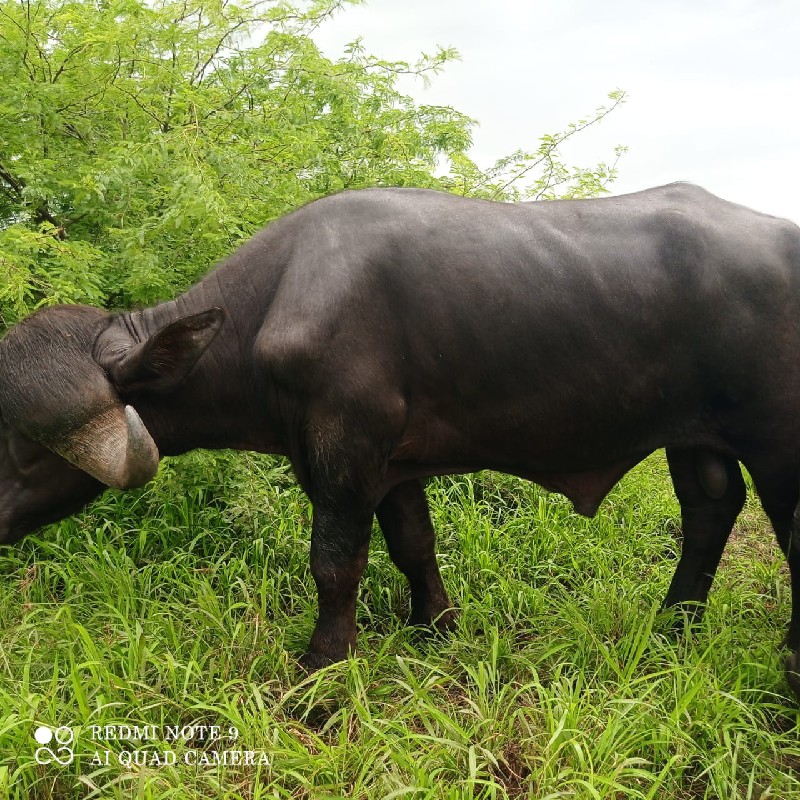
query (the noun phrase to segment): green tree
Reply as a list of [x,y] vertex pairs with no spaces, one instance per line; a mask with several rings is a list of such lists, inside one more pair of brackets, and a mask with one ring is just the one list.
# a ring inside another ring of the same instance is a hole
[[10,324],[42,303],[80,301],[116,307],[155,302],[183,290],[240,241],[273,218],[317,196],[348,188],[379,185],[434,187],[501,199],[546,196],[560,186],[565,194],[596,194],[615,173],[604,164],[585,170],[568,170],[558,157],[558,145],[608,109],[554,137],[545,137],[534,152],[519,151],[484,172],[467,157],[473,121],[451,108],[417,105],[397,89],[398,76],[407,73],[428,77],[457,55],[445,48],[414,63],[383,61],[367,54],[356,41],[336,63],[324,57],[312,41],[315,29],[349,0],[311,0],[300,6],[268,0],[233,5],[223,0],[0,0],[0,324]]

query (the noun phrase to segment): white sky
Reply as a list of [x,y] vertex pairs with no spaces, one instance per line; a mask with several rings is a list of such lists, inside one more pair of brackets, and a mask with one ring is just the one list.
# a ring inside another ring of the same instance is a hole
[[437,45],[457,47],[463,60],[450,64],[427,89],[419,79],[401,86],[420,103],[450,105],[479,121],[471,154],[482,168],[518,148],[535,148],[539,135],[555,132],[607,102],[607,92],[620,87],[630,99],[599,125],[578,135],[574,146],[563,149],[568,164],[586,166],[613,159],[613,145],[628,145],[611,192],[622,193],[677,180],[689,180],[729,199],[800,223],[800,0],[472,0],[370,0],[363,6],[350,7],[319,28],[313,38],[329,58],[341,56],[343,45],[361,35],[368,52],[384,58],[415,61],[421,51],[432,53]]

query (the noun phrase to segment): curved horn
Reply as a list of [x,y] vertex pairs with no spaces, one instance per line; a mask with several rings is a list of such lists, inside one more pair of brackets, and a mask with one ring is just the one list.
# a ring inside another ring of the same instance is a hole
[[130,406],[114,405],[59,441],[50,444],[51,448],[73,464],[110,487],[124,489],[141,486],[148,482],[157,472],[159,460],[158,449],[137,412]]

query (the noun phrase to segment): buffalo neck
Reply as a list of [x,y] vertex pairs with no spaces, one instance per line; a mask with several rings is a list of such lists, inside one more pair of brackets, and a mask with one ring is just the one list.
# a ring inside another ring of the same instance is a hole
[[199,359],[186,381],[173,391],[162,393],[143,391],[128,399],[141,416],[162,455],[176,455],[197,448],[219,449],[226,448],[280,452],[259,398],[252,363],[252,343],[256,332],[252,323],[252,309],[223,291],[217,276],[213,274],[178,298],[155,306],[119,315],[114,323],[124,326],[137,343],[145,340],[167,325],[181,318],[215,307],[223,308],[226,316],[222,329]]

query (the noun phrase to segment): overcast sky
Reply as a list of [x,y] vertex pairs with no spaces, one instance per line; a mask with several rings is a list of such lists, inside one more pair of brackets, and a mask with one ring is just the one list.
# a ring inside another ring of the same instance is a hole
[[613,145],[629,146],[611,190],[616,194],[683,179],[695,182],[728,199],[800,222],[800,1],[794,0],[527,0],[370,0],[363,6],[350,7],[320,28],[314,38],[328,57],[340,56],[344,44],[362,35],[367,52],[389,59],[415,60],[421,51],[432,53],[437,45],[457,47],[462,61],[452,63],[426,89],[420,80],[402,86],[421,103],[450,105],[478,120],[472,155],[483,168],[517,148],[533,147],[540,134],[555,132],[605,103],[608,92],[619,87],[628,93],[628,102],[597,126],[583,133],[565,153],[567,163],[584,166],[613,158]]

